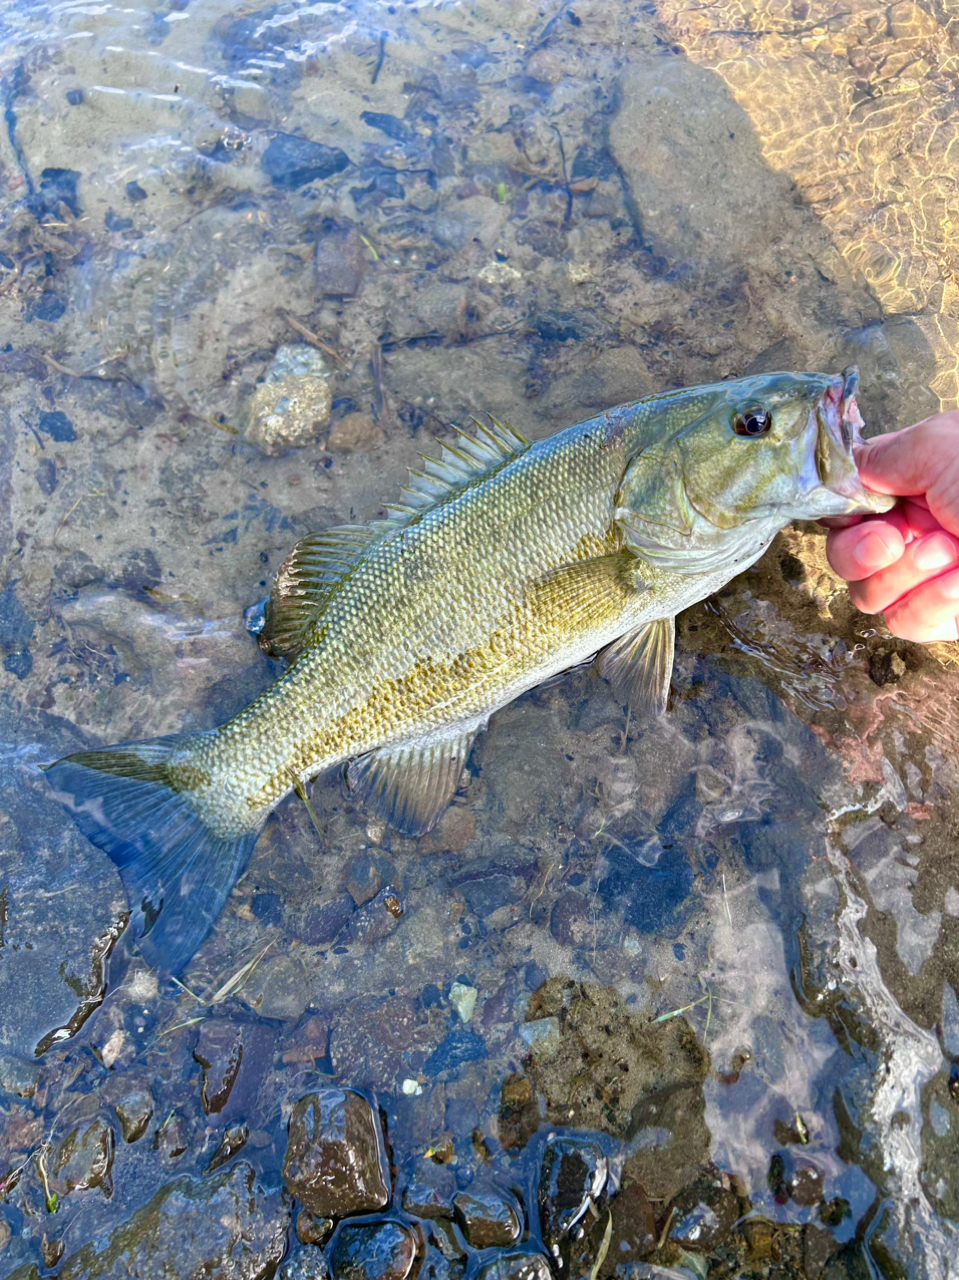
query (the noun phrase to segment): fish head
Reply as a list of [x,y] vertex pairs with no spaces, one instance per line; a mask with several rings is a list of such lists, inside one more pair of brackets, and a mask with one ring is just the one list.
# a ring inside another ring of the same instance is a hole
[[639,450],[627,466],[615,498],[615,518],[627,547],[650,561],[691,573],[744,562],[792,520],[886,511],[896,499],[866,490],[859,476],[852,448],[861,442],[862,421],[855,398],[859,370],[852,367],[837,375],[786,372],[762,374],[696,389],[662,400],[663,430],[653,442]]

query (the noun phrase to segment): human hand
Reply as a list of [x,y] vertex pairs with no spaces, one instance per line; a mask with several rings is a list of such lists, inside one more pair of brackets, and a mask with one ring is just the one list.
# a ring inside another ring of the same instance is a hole
[[865,613],[882,613],[891,633],[903,639],[928,642],[959,639],[959,412],[951,411],[932,416],[904,430],[876,438],[855,450],[862,483],[871,490],[900,497],[899,503],[886,514],[825,522],[832,526],[827,539],[827,555],[833,570],[850,583],[850,598]]

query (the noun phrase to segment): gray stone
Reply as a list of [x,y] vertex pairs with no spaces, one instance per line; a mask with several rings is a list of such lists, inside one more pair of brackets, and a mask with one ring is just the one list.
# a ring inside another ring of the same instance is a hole
[[718,76],[687,59],[654,57],[632,59],[620,82],[620,107],[609,129],[609,146],[628,184],[628,208],[639,233],[656,254],[705,272],[722,264],[740,263],[754,254],[756,245],[776,236],[788,198],[784,181],[765,163],[752,124]]
[[356,1092],[325,1089],[301,1098],[291,1115],[288,1142],[283,1164],[282,1175],[288,1190],[307,1210],[321,1218],[338,1218],[352,1213],[374,1212],[385,1207],[389,1200],[389,1173],[384,1140],[378,1117],[367,1099]]
[[92,1242],[70,1258],[60,1271],[60,1280],[111,1280],[115,1277],[135,1276],[139,1280],[177,1280],[194,1275],[216,1276],[228,1280],[270,1280],[285,1252],[290,1213],[279,1193],[267,1193],[257,1183],[253,1168],[242,1162],[227,1172],[199,1183],[183,1177],[168,1184],[113,1233],[104,1248]]
[[262,1017],[285,1020],[298,1018],[310,1003],[312,995],[309,977],[299,959],[287,954],[265,958],[257,967],[244,986],[241,994],[244,1001]]

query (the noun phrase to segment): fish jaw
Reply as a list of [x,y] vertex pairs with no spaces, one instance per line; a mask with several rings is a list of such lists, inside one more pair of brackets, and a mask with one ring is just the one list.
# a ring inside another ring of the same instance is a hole
[[813,517],[855,514],[876,514],[891,510],[897,498],[868,490],[860,479],[853,448],[862,444],[863,420],[856,401],[858,367],[850,366],[829,383],[812,411],[809,434],[810,447],[803,469],[803,479],[814,507]]

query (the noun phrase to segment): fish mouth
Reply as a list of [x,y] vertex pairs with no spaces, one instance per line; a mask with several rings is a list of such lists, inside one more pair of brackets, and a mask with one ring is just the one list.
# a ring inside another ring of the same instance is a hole
[[847,512],[884,512],[894,505],[894,498],[867,490],[860,479],[854,456],[854,446],[863,444],[862,431],[864,424],[856,399],[859,377],[858,366],[848,367],[830,382],[822,394],[815,410],[816,434],[814,462],[819,484],[848,503]]

